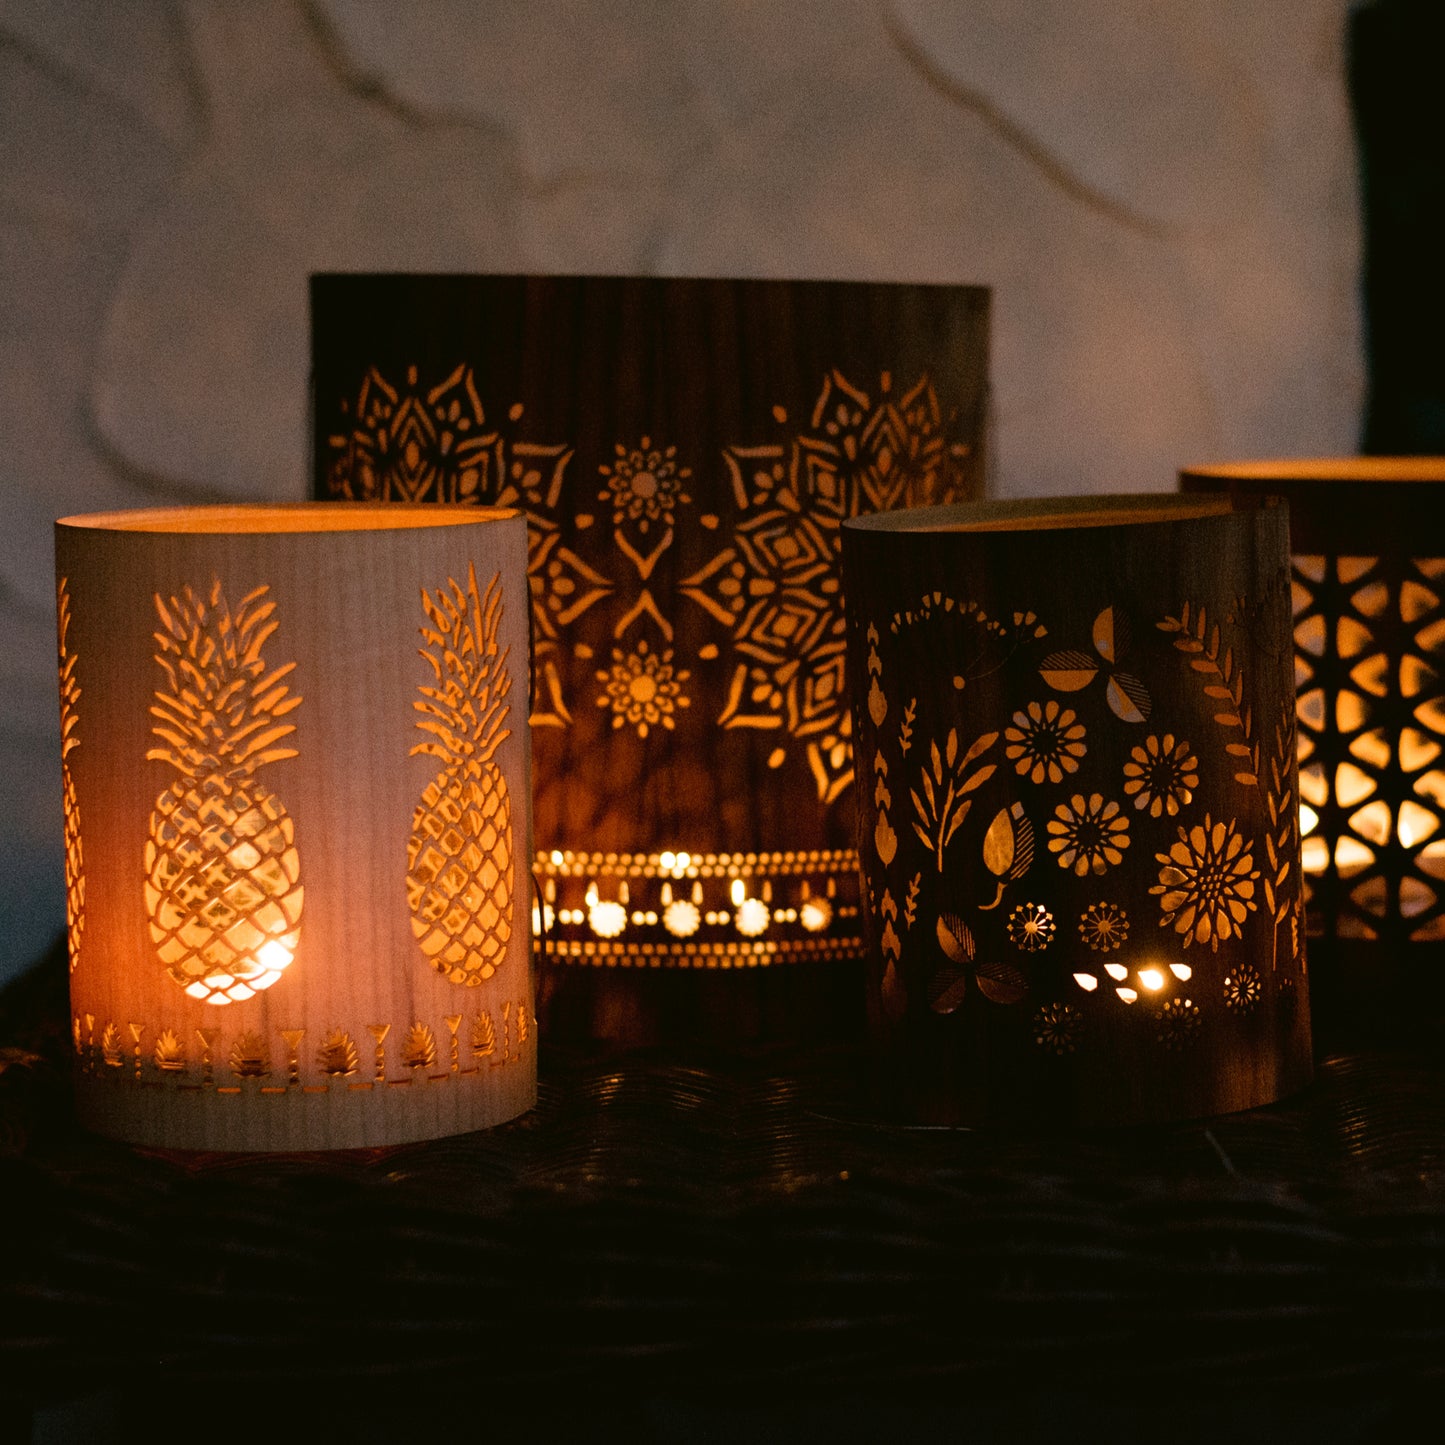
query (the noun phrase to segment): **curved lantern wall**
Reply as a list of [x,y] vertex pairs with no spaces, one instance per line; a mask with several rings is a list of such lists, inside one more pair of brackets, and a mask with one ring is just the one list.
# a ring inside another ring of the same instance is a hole
[[1294,635],[1307,918],[1319,968],[1316,981],[1330,1010],[1369,1008],[1397,1012],[1445,1006],[1445,983],[1436,960],[1445,935],[1445,540],[1438,521],[1445,498],[1445,458],[1370,457],[1230,463],[1182,471],[1185,490],[1227,492],[1242,502],[1269,492],[1287,497],[1290,506]]
[[870,1013],[889,1109],[928,1122],[1130,1123],[1202,1115],[1270,1103],[1310,1079],[1309,1005],[1301,924],[1286,524],[1282,508],[1233,512],[1226,500],[1130,497],[1001,503],[903,511],[850,521],[843,533],[859,767],[859,840],[868,885]]

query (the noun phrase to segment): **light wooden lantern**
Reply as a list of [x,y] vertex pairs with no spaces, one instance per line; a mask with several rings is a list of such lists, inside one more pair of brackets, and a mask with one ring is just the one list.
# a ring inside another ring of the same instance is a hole
[[505,509],[294,506],[173,509],[67,517],[56,528],[72,1014],[78,1115],[88,1127],[138,1143],[186,1149],[299,1150],[383,1145],[483,1128],[520,1114],[535,1101],[535,1029],[530,953],[528,655],[525,519]]
[[1290,505],[1304,876],[1309,932],[1318,939],[1316,983],[1331,1011],[1381,1007],[1388,1012],[1445,1006],[1445,980],[1437,957],[1445,935],[1445,536],[1445,458],[1365,458],[1230,463],[1186,469],[1180,477],[1186,491],[1228,492],[1242,504],[1265,493],[1285,495]]
[[533,728],[544,1017],[553,1038],[573,1032],[635,1043],[700,1036],[714,1043],[832,1031],[853,993],[862,950],[838,549],[841,520],[863,510],[965,499],[983,492],[989,295],[984,288],[676,278],[355,275],[313,278],[314,473],[318,495],[345,499],[495,503],[525,509],[530,530],[534,655]]
[[1204,1115],[1269,1103],[1310,1079],[1310,1027],[1301,931],[1286,513],[1282,507],[1234,512],[1226,499],[1121,497],[981,504],[880,514],[845,524],[843,560],[849,599],[849,662],[858,749],[859,840],[868,890],[870,1019],[882,1054],[885,1106],[923,1121],[1123,1124]]

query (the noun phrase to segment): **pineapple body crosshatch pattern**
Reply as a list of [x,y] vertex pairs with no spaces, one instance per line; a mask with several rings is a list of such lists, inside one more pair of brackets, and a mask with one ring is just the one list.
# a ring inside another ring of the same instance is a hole
[[984,477],[988,293],[983,288],[680,280],[458,276],[318,276],[312,282],[314,487],[323,500],[516,505],[528,518],[537,912],[549,957],[570,964],[719,970],[856,959],[862,950],[838,536],[844,519],[861,511],[979,496]]
[[56,526],[61,585],[60,689],[67,748],[65,803],[76,833],[71,1028],[80,1118],[104,1133],[179,1149],[363,1147],[485,1127],[518,1114],[534,1101],[537,1028],[524,859],[529,849],[528,733],[515,727],[514,677],[528,668],[525,521],[516,513],[468,509],[341,519],[335,508],[192,509],[69,519]]
[[870,1016],[892,1095],[886,1105],[925,1123],[1131,1123],[1208,1114],[1270,1102],[1309,1080],[1309,1025],[1284,516],[1274,513],[1130,517],[1131,500],[1100,499],[1095,522],[1073,526],[1063,504],[1042,527],[1029,523],[1050,504],[1004,503],[950,510],[908,532],[869,518],[844,533],[860,771],[859,839],[868,883]]

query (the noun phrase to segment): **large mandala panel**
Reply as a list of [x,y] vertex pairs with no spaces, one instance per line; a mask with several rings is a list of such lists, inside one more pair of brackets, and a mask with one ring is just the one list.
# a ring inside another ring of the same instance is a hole
[[313,283],[315,481],[321,497],[515,505],[528,515],[533,653],[531,705],[538,888],[535,923],[548,957],[612,967],[731,969],[856,958],[861,952],[852,788],[852,726],[844,686],[844,603],[839,574],[840,524],[860,512],[979,496],[983,483],[988,294],[980,288],[593,278],[320,276]]

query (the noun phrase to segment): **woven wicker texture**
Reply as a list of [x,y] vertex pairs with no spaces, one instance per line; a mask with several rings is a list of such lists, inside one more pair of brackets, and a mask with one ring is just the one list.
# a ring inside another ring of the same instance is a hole
[[1274,1109],[1166,1128],[1054,1138],[910,1130],[869,1121],[852,1056],[744,1059],[702,1068],[654,1056],[544,1056],[541,1098],[534,1113],[495,1131],[373,1155],[161,1158],[79,1134],[67,1117],[63,966],[53,959],[1,1000],[0,1195],[6,1206],[1,1372],[11,1392],[60,1399],[77,1379],[116,1384],[158,1406],[239,1383],[256,1390],[293,1380],[345,1400],[385,1379],[418,1399],[543,1401],[554,1390],[586,1401],[648,1395],[756,1398],[758,1391],[965,1390],[978,1402],[1047,1390],[1146,1394],[1170,1410],[1285,1386],[1377,1397],[1445,1375],[1445,1075],[1439,1055],[1376,1047],[1327,1057],[1309,1094]]

